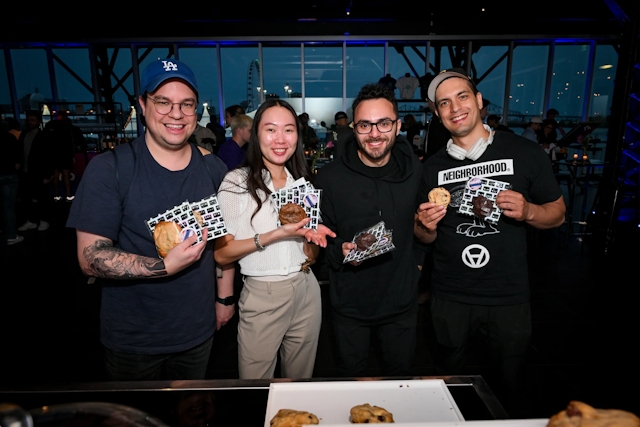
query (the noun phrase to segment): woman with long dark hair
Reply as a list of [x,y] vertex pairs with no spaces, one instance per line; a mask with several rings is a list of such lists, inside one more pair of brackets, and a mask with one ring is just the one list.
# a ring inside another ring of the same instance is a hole
[[245,278],[239,300],[238,359],[240,379],[273,378],[279,352],[282,377],[297,378],[310,378],[313,372],[321,322],[321,299],[319,285],[309,265],[315,261],[321,246],[326,246],[326,236],[335,237],[335,233],[321,225],[315,230],[303,228],[311,219],[306,218],[299,222],[278,227],[278,212],[269,199],[269,195],[301,178],[311,181],[312,175],[302,148],[301,126],[294,109],[287,103],[278,99],[265,101],[258,109],[253,121],[246,162],[243,167],[229,171],[218,190],[218,199],[229,234],[216,239],[215,259],[223,266],[237,261]]

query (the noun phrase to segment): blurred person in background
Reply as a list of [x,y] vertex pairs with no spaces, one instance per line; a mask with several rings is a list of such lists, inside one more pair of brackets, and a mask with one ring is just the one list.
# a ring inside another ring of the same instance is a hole
[[48,143],[45,132],[41,129],[42,116],[39,110],[27,110],[26,115],[26,128],[21,134],[19,141],[22,151],[24,161],[22,165],[20,176],[21,181],[20,198],[22,207],[26,220],[17,230],[25,231],[37,228],[38,231],[44,231],[49,228],[49,224],[46,220],[50,200],[49,185],[52,179],[54,168],[51,151],[53,147]]
[[240,114],[231,118],[231,125],[232,136],[223,143],[219,148],[217,154],[227,166],[229,170],[233,169],[243,164],[246,159],[247,145],[251,136],[251,130],[253,119],[245,114]]
[[44,130],[47,137],[48,144],[50,144],[54,168],[52,183],[54,196],[54,200],[59,201],[63,198],[60,194],[59,183],[60,177],[62,177],[67,201],[72,201],[74,198],[71,187],[71,170],[75,161],[75,154],[77,146],[81,147],[85,145],[82,131],[72,123],[66,111],[59,111],[55,119],[48,122],[45,126]]
[[542,126],[543,121],[542,117],[532,117],[527,125],[523,131],[521,135],[522,136],[534,142],[538,143],[538,136]]
[[22,242],[25,238],[17,234],[16,213],[19,184],[18,172],[22,162],[22,155],[18,141],[15,136],[5,130],[0,129],[0,151],[2,154],[0,157],[0,202],[2,205],[2,229],[5,235],[7,245],[11,245]]

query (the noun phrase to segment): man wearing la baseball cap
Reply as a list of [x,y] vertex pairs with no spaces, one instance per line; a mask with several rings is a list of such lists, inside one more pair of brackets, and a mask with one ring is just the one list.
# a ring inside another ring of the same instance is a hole
[[166,60],[156,60],[149,64],[142,72],[140,88],[142,93],[150,93],[155,91],[162,82],[171,79],[178,79],[188,84],[197,96],[198,94],[198,88],[195,75],[191,69],[186,64],[174,59],[168,59]]
[[227,169],[220,159],[188,142],[197,122],[198,88],[195,74],[186,64],[174,59],[159,59],[148,64],[141,74],[139,102],[145,126],[144,135],[92,159],[82,177],[66,226],[76,229],[79,265],[87,276],[99,278],[102,288],[100,333],[108,379],[115,381],[204,379],[209,359],[214,332],[226,323],[234,314],[233,287],[233,270],[224,269],[223,277],[216,280],[213,244],[208,238],[207,228],[197,226],[197,221],[180,222],[188,238],[172,247],[163,258],[158,255],[164,241],[154,238],[153,232],[160,221],[168,221],[185,214],[184,204],[200,201],[215,194]]
[[[494,131],[482,122],[481,113],[483,97],[464,70],[450,69],[435,76],[428,88],[428,96],[435,106],[435,112],[451,135],[447,145],[428,158],[424,165],[415,232],[416,237],[432,247],[433,262],[431,267],[430,308],[437,344],[435,365],[439,375],[448,375],[465,370],[475,334],[481,332],[487,344],[486,349],[491,371],[496,373],[489,384],[505,407],[511,418],[529,418],[525,371],[532,329],[527,264],[527,228],[546,229],[558,227],[564,222],[565,208],[563,197],[548,157],[538,145],[514,133]],[[449,203],[445,205],[429,201],[431,189],[447,190]]]

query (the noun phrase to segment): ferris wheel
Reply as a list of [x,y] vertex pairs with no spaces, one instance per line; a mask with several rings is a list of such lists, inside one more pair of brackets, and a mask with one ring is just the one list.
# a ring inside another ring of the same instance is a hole
[[264,90],[259,86],[261,86],[260,69],[260,65],[258,59],[253,59],[250,63],[248,67],[247,88],[247,111],[252,111],[256,109],[260,103],[261,96],[258,96],[257,102],[254,101],[255,95],[260,93],[259,91]]

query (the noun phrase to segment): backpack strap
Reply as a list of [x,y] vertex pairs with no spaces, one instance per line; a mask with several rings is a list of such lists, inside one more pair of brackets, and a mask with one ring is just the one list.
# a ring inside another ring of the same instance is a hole
[[216,184],[216,180],[210,168],[205,159],[205,155],[199,148],[195,143],[191,142],[191,144],[201,155],[200,157],[215,188],[217,187]]
[[[132,182],[137,156],[132,142],[119,145],[112,150],[114,161],[115,176],[121,203],[123,205],[130,188]],[[122,147],[126,145],[128,148]]]

